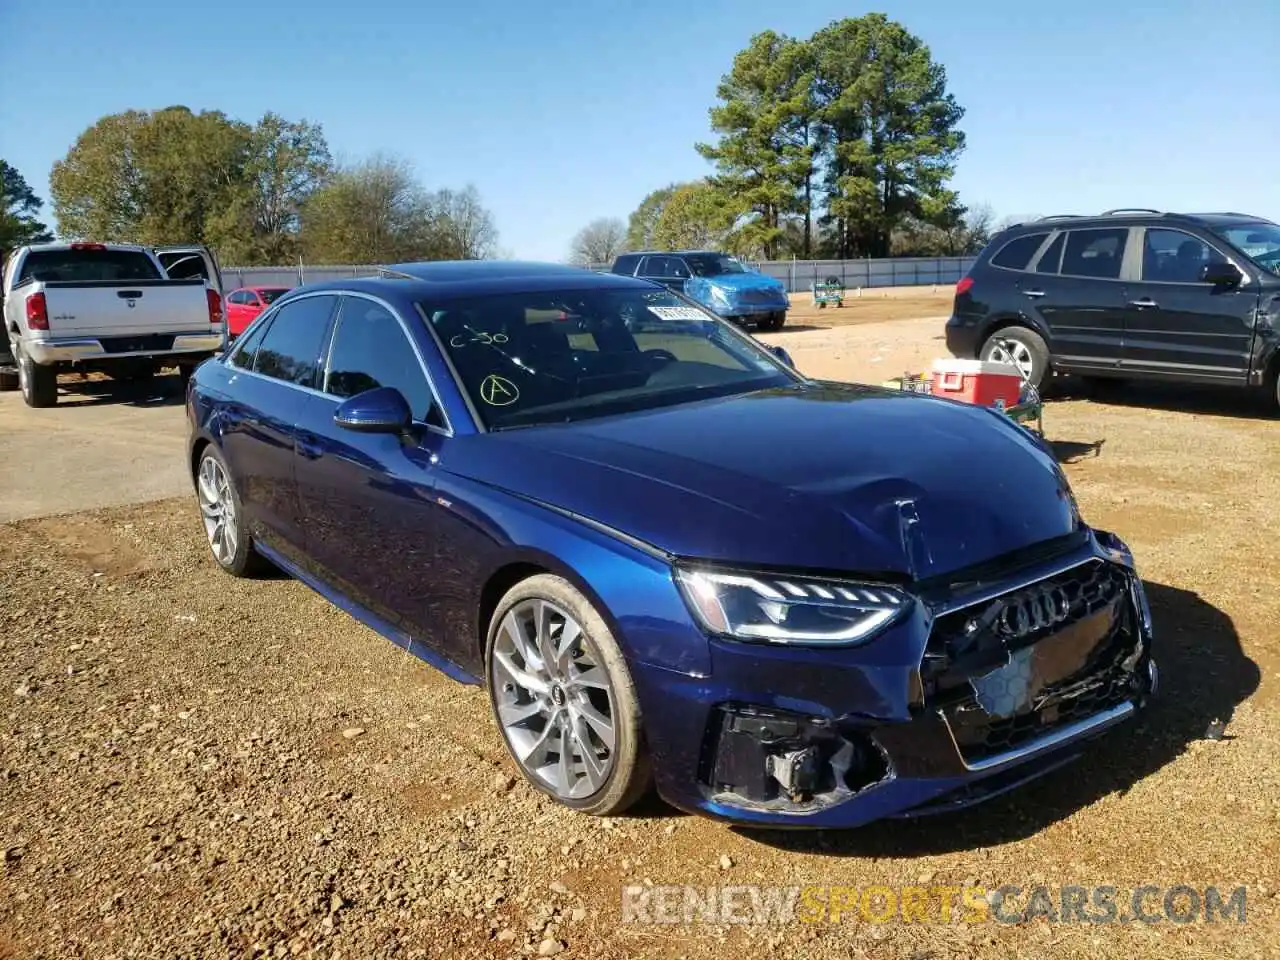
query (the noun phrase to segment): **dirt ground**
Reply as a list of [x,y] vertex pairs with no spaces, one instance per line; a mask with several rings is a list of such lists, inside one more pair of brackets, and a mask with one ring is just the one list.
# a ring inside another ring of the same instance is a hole
[[[1053,400],[1045,420],[1088,520],[1129,540],[1148,585],[1158,636],[1162,691],[1148,714],[1103,738],[1077,765],[962,814],[828,833],[745,832],[650,803],[635,816],[593,821],[558,807],[515,778],[481,690],[458,685],[400,651],[289,578],[237,581],[214,568],[186,488],[164,501],[17,521],[0,532],[0,957],[565,957],[1048,958],[1276,957],[1280,930],[1280,424],[1239,396],[1130,388]],[[1247,888],[1247,922],[947,922],[873,922],[854,911],[837,923],[623,925],[620,921],[623,884],[999,887],[1114,884],[1125,917],[1129,892],[1144,885]],[[940,321],[854,322],[772,334],[812,376],[878,382],[942,354]],[[1213,720],[1225,725],[1221,738],[1206,737]]]

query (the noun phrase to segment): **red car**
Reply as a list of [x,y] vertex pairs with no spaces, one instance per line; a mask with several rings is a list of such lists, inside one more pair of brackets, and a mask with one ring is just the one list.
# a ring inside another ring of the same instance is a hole
[[234,338],[240,335],[253,320],[276,299],[292,288],[269,286],[240,287],[229,294],[226,301],[226,312],[229,338]]

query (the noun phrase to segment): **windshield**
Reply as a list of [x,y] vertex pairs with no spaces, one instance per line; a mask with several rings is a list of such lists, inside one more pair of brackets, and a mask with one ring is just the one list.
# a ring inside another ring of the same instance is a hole
[[1213,232],[1233,245],[1262,268],[1280,276],[1280,226],[1264,222],[1256,222],[1213,227]]
[[476,410],[488,428],[496,429],[584,419],[757,390],[795,382],[799,378],[756,341],[667,290],[617,289],[545,291],[418,304],[445,350]]
[[291,288],[260,288],[258,292],[260,297],[264,304],[269,305],[285,293]]
[[733,273],[746,273],[746,269],[737,259],[726,255],[710,254],[700,254],[685,256],[693,275],[700,277],[707,277]]

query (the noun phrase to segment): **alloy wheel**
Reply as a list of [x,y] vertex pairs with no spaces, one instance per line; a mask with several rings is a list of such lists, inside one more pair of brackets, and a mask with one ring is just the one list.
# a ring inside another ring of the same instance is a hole
[[572,615],[552,602],[536,598],[519,601],[504,617],[494,639],[490,670],[497,715],[512,753],[526,773],[560,799],[579,800],[595,795],[606,783],[612,771],[617,743],[615,699],[610,677],[597,650]]
[[1034,359],[1028,346],[1020,341],[1008,338],[999,338],[992,344],[988,356],[989,360],[999,363],[1012,364],[1018,368],[1024,381],[1031,381],[1034,373]]
[[235,507],[229,481],[222,466],[214,457],[206,456],[201,463],[197,480],[198,497],[203,521],[212,551],[220,564],[229,565],[235,557],[238,541]]

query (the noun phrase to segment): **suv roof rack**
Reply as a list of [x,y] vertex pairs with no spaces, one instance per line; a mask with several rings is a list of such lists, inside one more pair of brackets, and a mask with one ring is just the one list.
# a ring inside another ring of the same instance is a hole
[[417,279],[413,275],[385,266],[379,266],[377,269],[377,277],[381,279],[389,279],[412,280]]
[[1104,211],[1098,216],[1110,216],[1136,213],[1141,214],[1147,214],[1162,215],[1162,211],[1150,208],[1116,208]]
[[1047,215],[1036,218],[1035,222],[1069,219],[1075,219],[1080,217],[1082,215],[1076,214],[1056,214],[1054,215]]

